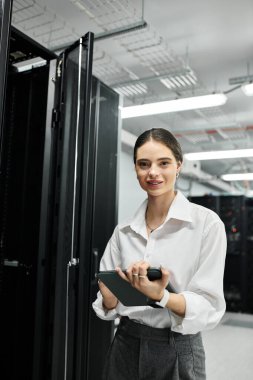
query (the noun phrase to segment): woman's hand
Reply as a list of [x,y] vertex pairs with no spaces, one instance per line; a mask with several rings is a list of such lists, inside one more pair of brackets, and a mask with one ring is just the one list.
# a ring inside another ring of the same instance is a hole
[[127,281],[131,283],[132,286],[149,298],[155,301],[160,301],[164,294],[164,290],[169,282],[169,271],[161,267],[162,277],[158,280],[150,281],[147,276],[147,271],[150,266],[150,264],[144,261],[140,261],[133,264],[129,267],[125,273],[119,268],[115,268],[120,277]]
[[105,285],[102,281],[99,281],[98,284],[99,288],[103,298],[103,303],[104,307],[108,310],[114,309],[117,306],[118,300],[114,295]]

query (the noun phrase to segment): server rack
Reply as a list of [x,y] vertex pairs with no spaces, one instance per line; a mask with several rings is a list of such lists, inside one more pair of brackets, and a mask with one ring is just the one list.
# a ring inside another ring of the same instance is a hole
[[252,290],[250,286],[252,279],[252,273],[251,268],[252,264],[251,225],[250,221],[252,217],[252,201],[243,196],[211,196],[190,197],[191,201],[211,209],[217,213],[224,223],[227,237],[227,251],[224,278],[224,292],[228,311],[243,312],[253,313]]
[[[4,368],[11,373],[13,378],[18,378],[29,366],[29,360],[32,356],[33,335],[34,327],[35,297],[36,279],[37,273],[36,268],[39,228],[40,205],[39,200],[41,196],[41,174],[43,159],[44,130],[46,99],[46,89],[48,78],[48,67],[43,67],[37,71],[19,74],[9,74],[8,83],[5,124],[7,127],[4,131],[4,142],[2,158],[1,203],[1,221],[2,253],[4,257],[3,267],[2,304],[3,309],[1,313],[1,340],[6,343],[1,347]],[[41,96],[41,102],[36,100]]]
[[[40,205],[41,192],[45,119],[45,112],[47,103],[48,65],[24,72],[17,72],[12,64],[15,60],[16,47],[24,58],[33,52],[33,45],[27,40],[25,48],[21,43],[17,47],[16,42],[22,40],[22,34],[12,27],[10,33],[9,54],[7,58],[8,66],[7,75],[2,85],[6,85],[6,97],[4,101],[5,106],[1,125],[0,184],[0,205],[1,261],[0,265],[2,276],[0,293],[1,307],[0,319],[1,351],[1,376],[7,380],[16,378],[27,379],[31,378],[31,366],[33,354],[33,343],[35,308],[35,293],[37,272],[36,265],[39,231]],[[48,60],[54,58],[55,54],[48,52],[42,51],[42,57]]]
[[[113,333],[113,325],[96,318],[90,306],[98,289],[95,277],[99,260],[116,223],[117,195],[118,111],[118,94],[91,75],[93,34],[89,33],[57,58],[53,55],[47,58],[47,65],[22,74],[9,71],[8,108],[5,115],[1,177],[1,216],[6,215],[2,211],[8,209],[8,218],[1,218],[1,233],[6,231],[2,253],[4,258],[4,291],[0,293],[2,307],[4,311],[1,315],[1,356],[5,361],[0,373],[5,380],[20,379],[44,380],[81,379],[100,378],[105,358]],[[33,45],[31,40],[18,33],[20,38]],[[36,95],[35,77],[41,91]],[[16,173],[21,170],[18,187]],[[13,97],[19,99],[14,108]],[[23,91],[27,85],[27,98]],[[17,128],[23,118],[22,128]],[[20,113],[28,115],[20,118]],[[38,45],[34,43],[37,53]]]
[[224,280],[224,288],[227,305],[227,309],[231,311],[238,311],[247,312],[247,262],[246,239],[246,211],[245,196],[220,196],[220,216],[225,225],[227,237],[227,253]]
[[246,291],[248,296],[247,303],[247,308],[248,312],[253,314],[253,198],[247,198],[246,201],[247,224],[246,231],[246,242],[247,248],[246,246],[247,256],[247,271],[246,275],[248,280],[247,281],[247,289]]

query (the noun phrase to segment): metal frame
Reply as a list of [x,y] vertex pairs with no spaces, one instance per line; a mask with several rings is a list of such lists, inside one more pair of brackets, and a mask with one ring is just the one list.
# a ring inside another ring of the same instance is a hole
[[[39,57],[47,61],[58,58],[56,53],[52,52],[36,41],[31,38],[30,37],[14,27],[15,26],[11,26],[11,33],[12,43],[14,46],[18,45],[18,47],[22,47],[22,53],[24,53],[24,57],[23,55],[22,58],[15,58],[17,59],[12,58],[12,63],[15,63],[30,59],[35,57]],[[11,54],[12,50],[12,48],[10,52]]]
[[13,0],[0,0],[0,8],[2,8],[0,15],[0,167],[1,165],[2,139],[3,118],[4,112],[5,101],[6,83],[6,77],[8,61],[9,41],[10,27],[12,10],[12,6]]
[[[96,132],[91,129],[90,119],[91,115],[91,82],[93,47],[94,35],[90,34],[86,41],[86,46],[88,54],[86,64],[85,92],[84,96],[85,102],[84,106],[85,112],[83,125],[84,131],[82,149],[83,153],[82,160],[82,175],[81,184],[83,191],[81,201],[81,206],[79,212],[79,219],[80,221],[78,235],[78,246],[80,254],[78,293],[78,299],[77,308],[78,310],[77,323],[76,327],[78,332],[76,346],[76,379],[83,379],[86,370],[87,360],[87,345],[88,323],[89,317],[87,307],[84,301],[89,295],[87,287],[87,280],[90,284],[90,277],[87,278],[87,263],[87,257],[85,257],[90,250],[91,246],[91,242],[90,238],[92,233],[92,227],[89,222],[91,219],[93,210],[92,205],[92,198],[94,186],[94,179],[95,175],[93,167],[94,163],[93,159],[96,145]],[[84,280],[86,276],[86,282]]]
[[46,120],[43,169],[41,207],[40,226],[39,248],[37,266],[36,309],[35,319],[34,340],[33,367],[33,380],[42,380],[46,378],[45,369],[48,367],[45,365],[46,355],[49,349],[47,340],[49,339],[48,327],[49,311],[50,307],[49,303],[50,281],[50,270],[52,263],[49,258],[50,254],[48,250],[48,245],[51,235],[50,227],[51,227],[50,221],[52,218],[52,209],[49,202],[52,183],[52,179],[50,176],[50,169],[53,163],[53,156],[52,115],[52,111],[54,103],[55,89],[55,84],[56,60],[52,60],[50,63],[48,86],[48,95]]

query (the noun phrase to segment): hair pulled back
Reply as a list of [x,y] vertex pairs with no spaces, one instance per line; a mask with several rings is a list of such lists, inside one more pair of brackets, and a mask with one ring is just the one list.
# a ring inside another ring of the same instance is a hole
[[168,147],[172,152],[177,162],[183,162],[183,156],[181,147],[179,143],[172,133],[165,129],[161,128],[153,128],[151,129],[146,131],[141,134],[137,139],[134,148],[134,152],[133,156],[134,164],[136,164],[136,160],[137,152],[138,148],[139,148],[147,142],[153,140],[158,142]]

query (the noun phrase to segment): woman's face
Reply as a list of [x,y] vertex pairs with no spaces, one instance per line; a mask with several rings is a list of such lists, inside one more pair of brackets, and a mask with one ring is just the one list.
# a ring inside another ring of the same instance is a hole
[[177,162],[171,150],[165,145],[159,142],[152,140],[150,140],[137,149],[135,168],[140,185],[150,196],[159,196],[167,193],[174,192],[174,187],[177,173],[180,169],[182,163]]

